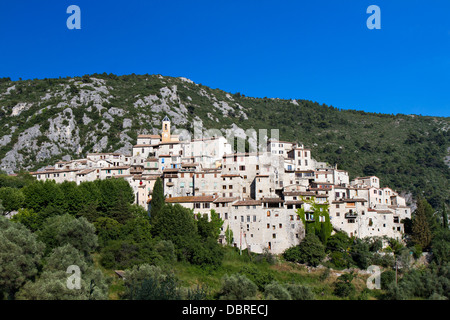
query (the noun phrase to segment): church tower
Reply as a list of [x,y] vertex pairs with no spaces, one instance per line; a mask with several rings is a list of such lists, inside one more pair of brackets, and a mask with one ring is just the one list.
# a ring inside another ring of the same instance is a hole
[[171,141],[170,130],[170,120],[166,115],[162,121],[162,142],[169,142]]

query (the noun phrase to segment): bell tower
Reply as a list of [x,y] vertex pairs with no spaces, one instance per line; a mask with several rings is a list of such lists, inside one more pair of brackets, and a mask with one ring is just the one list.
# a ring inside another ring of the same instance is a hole
[[171,141],[170,130],[170,120],[166,115],[162,121],[162,142],[169,142]]

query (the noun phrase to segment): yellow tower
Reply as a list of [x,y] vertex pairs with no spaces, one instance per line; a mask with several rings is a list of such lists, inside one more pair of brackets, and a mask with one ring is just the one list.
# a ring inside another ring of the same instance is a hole
[[166,115],[162,121],[162,142],[169,142],[171,141],[170,130],[170,120]]

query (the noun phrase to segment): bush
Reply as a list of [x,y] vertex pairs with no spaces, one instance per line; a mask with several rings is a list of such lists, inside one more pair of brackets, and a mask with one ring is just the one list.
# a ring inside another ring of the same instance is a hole
[[287,285],[286,288],[288,291],[290,295],[292,300],[314,300],[315,296],[311,289],[308,287],[297,284],[292,283]]
[[52,217],[47,219],[43,228],[43,229],[37,232],[39,239],[46,244],[46,253],[50,253],[51,249],[67,244],[70,244],[81,252],[86,256],[98,246],[98,239],[95,233],[95,227],[84,218],[82,217],[77,219],[67,213],[66,215]]
[[224,276],[221,290],[220,295],[220,299],[225,300],[243,300],[250,299],[254,298],[257,292],[257,286],[245,276],[239,274],[235,274],[230,276]]
[[291,300],[291,296],[288,290],[280,284],[275,281],[265,286],[264,293],[267,300]]
[[351,283],[354,277],[354,273],[347,273],[349,274],[344,274],[338,277],[337,281],[335,283],[334,294],[340,297],[350,297],[354,295],[356,291],[356,290],[353,284]]
[[330,254],[331,261],[334,265],[337,268],[341,269],[346,268],[350,265],[349,260],[351,260],[351,259],[348,254],[337,251],[335,251]]
[[381,273],[381,287],[383,290],[387,290],[391,284],[395,282],[395,276],[396,278],[395,271],[391,270],[388,270]]
[[324,258],[326,254],[322,243],[318,237],[313,234],[307,234],[303,240],[298,246],[292,247],[286,250],[283,255],[286,260],[295,262],[304,263],[309,265],[316,266],[320,264]]
[[274,281],[274,276],[272,272],[267,271],[263,271],[253,265],[248,265],[250,266],[245,266],[241,269],[239,273],[246,276],[247,278],[257,285],[259,290],[264,291],[265,286]]

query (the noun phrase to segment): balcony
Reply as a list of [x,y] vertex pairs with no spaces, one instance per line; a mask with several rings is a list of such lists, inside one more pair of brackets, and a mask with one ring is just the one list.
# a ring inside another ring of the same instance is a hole
[[345,218],[352,219],[356,218],[358,215],[358,213],[356,212],[347,212],[349,213],[345,213]]

